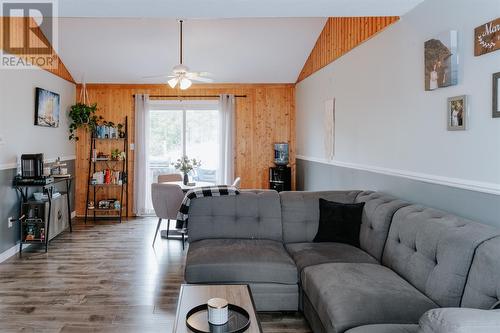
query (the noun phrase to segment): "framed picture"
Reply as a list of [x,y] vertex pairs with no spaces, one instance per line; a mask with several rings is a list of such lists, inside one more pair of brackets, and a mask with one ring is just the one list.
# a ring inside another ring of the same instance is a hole
[[59,94],[37,87],[36,89],[35,102],[35,120],[34,124],[38,126],[53,127],[59,127],[60,109],[60,98]]
[[458,40],[457,35],[457,31],[452,30],[441,34],[425,42],[424,49],[425,81],[425,91],[431,91],[440,88],[455,85],[458,83],[458,50],[457,46]]
[[448,130],[450,131],[461,130],[465,130],[467,127],[468,112],[467,99],[466,95],[459,96],[448,98],[447,109],[447,114]]
[[493,105],[492,113],[492,117],[495,118],[500,118],[500,72],[498,72],[493,74],[493,82],[492,87],[493,85],[492,96],[492,107]]

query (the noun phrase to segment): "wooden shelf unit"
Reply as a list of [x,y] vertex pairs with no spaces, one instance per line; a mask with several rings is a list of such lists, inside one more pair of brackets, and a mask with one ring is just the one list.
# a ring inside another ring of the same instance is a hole
[[[121,224],[124,213],[124,208],[126,217],[129,204],[128,175],[128,117],[125,117],[124,130],[124,138],[100,138],[96,137],[96,133],[92,133],[90,140],[90,144],[87,185],[87,189],[85,209],[85,222],[86,224],[90,213],[91,215],[92,213],[94,222],[96,221],[97,213],[117,213],[114,215],[106,215],[103,217],[112,218],[117,218]],[[124,159],[120,160],[104,159],[93,159],[93,152],[96,147],[96,142],[116,142],[124,144],[122,148],[125,155]],[[120,188],[120,209],[112,208],[98,208],[97,197],[98,191],[105,188]],[[102,171],[103,164],[109,169],[113,169],[121,164],[120,170],[112,170],[122,172],[122,184],[93,184],[92,181],[93,174],[98,171]],[[92,196],[94,204],[94,208],[89,208],[90,197]],[[109,167],[108,163],[113,163],[113,168]]]

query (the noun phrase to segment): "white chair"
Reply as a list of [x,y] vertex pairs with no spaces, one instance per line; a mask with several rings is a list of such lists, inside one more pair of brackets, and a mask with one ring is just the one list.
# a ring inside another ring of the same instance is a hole
[[166,174],[158,175],[158,183],[171,182],[181,181],[183,180],[181,174],[177,173],[172,173],[174,174]]
[[[168,239],[170,220],[176,220],[178,212],[184,197],[184,193],[179,185],[173,184],[157,184],[153,183],[151,187],[153,208],[154,208],[156,214],[159,218],[152,246],[154,245],[162,220],[163,219],[167,219],[167,239]],[[185,237],[184,232],[181,232],[183,249],[184,249],[184,239]]]
[[239,177],[237,177],[234,181],[232,185],[234,187],[238,189],[240,188],[241,178]]

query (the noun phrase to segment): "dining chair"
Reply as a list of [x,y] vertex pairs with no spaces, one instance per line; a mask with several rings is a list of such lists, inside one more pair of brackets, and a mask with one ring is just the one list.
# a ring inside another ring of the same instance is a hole
[[232,185],[234,187],[238,189],[240,188],[241,180],[240,176],[239,178],[238,176],[234,181]]
[[158,175],[158,183],[181,181],[182,181],[182,175],[178,173],[174,173],[170,174],[164,174]]
[[[159,219],[157,225],[152,245],[154,246],[155,242],[161,223],[163,219],[167,219],[167,238],[168,240],[169,232],[170,220],[176,220],[178,212],[184,197],[184,193],[179,185],[175,184],[162,184],[154,183],[151,185],[152,201],[154,210]],[[182,245],[184,250],[185,236],[184,230],[181,232],[182,240]]]

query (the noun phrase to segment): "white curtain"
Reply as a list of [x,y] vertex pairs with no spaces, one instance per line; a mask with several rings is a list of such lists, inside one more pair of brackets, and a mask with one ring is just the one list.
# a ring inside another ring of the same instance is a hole
[[145,215],[149,214],[147,201],[148,203],[151,197],[150,188],[147,188],[147,184],[149,164],[147,151],[148,145],[148,133],[147,129],[149,125],[149,95],[135,94],[135,151],[134,174],[134,213],[137,215]]
[[219,149],[219,169],[217,175],[218,184],[227,184],[229,185],[233,183],[235,177],[234,172],[234,159],[235,125],[235,95],[222,94],[219,99],[219,136],[220,140]]

